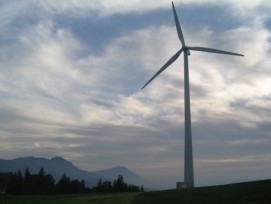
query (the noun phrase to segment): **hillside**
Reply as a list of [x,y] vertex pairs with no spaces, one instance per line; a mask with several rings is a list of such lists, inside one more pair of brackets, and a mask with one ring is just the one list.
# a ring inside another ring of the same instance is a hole
[[266,204],[271,203],[271,180],[265,180],[261,181],[257,181],[241,183],[224,185],[219,186],[203,187],[191,189],[181,190],[172,190],[151,192],[143,193],[135,197],[132,204],[149,204],[153,203],[158,204],[172,204],[181,203],[198,204],[202,204],[225,203],[229,204],[233,203]]
[[120,194],[116,193],[112,194],[97,194],[75,195],[51,195],[47,196],[43,195],[37,196],[18,196],[4,195],[0,196],[0,203],[13,204],[11,203],[30,204],[51,204],[55,203],[60,204],[71,204],[75,203],[80,204],[92,203],[107,204],[121,204],[177,204],[175,203],[192,204],[233,204],[241,203],[248,204],[271,204],[271,180],[264,180],[262,181],[258,181],[234,184],[219,186],[205,187],[183,190],[172,190],[141,193],[124,193]]
[[57,180],[65,173],[72,179],[76,179],[80,180],[84,179],[86,184],[90,187],[95,186],[101,177],[103,181],[108,180],[112,180],[116,179],[118,175],[122,175],[124,177],[125,181],[131,184],[142,185],[144,181],[138,176],[125,167],[121,166],[116,167],[104,170],[94,172],[90,172],[86,171],[80,169],[70,162],[66,160],[61,157],[54,157],[50,159],[43,158],[29,157],[25,157],[23,158],[19,158],[11,160],[6,160],[0,159],[0,172],[16,172],[20,169],[23,174],[27,167],[31,173],[36,173],[43,167],[46,173],[51,174]]

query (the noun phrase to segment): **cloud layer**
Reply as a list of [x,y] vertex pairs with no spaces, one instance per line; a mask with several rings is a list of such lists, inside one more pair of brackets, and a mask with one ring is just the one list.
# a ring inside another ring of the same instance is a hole
[[[137,23],[128,30],[116,32],[112,38],[108,29],[107,43],[96,52],[92,44],[96,39],[103,45],[103,40],[98,34],[86,41],[73,22],[86,22],[82,25],[90,34],[95,32],[96,26],[106,27],[111,23],[117,26],[114,16],[121,15],[130,19],[145,19],[145,15],[149,14],[148,19],[157,17],[162,9],[172,16],[169,2],[159,1],[148,1],[144,3],[140,1],[105,1],[72,3],[65,1],[17,1],[2,3],[3,11],[0,15],[1,42],[0,55],[0,116],[0,152],[3,158],[11,158],[30,155],[49,157],[60,155],[71,160],[85,170],[95,170],[116,165],[125,165],[145,176],[155,180],[159,177],[164,187],[173,187],[175,181],[182,179],[183,165],[183,104],[183,61],[182,56],[167,70],[143,90],[139,90],[145,82],[178,50],[180,45],[173,22],[143,26]],[[192,46],[205,46],[237,52],[245,54],[245,58],[194,52],[189,56],[192,115],[196,185],[208,185],[242,180],[267,178],[270,167],[271,132],[270,125],[270,69],[271,65],[270,48],[270,19],[267,14],[271,9],[268,1],[200,1],[176,1],[179,10],[190,9],[195,12],[209,4],[216,8],[225,7],[225,14],[230,14],[235,27],[219,29],[214,25],[203,24],[196,27],[185,21],[183,27],[186,43]],[[126,26],[120,25],[113,28],[112,32]],[[256,17],[252,18],[247,15],[252,10]],[[86,19],[91,22],[88,29]],[[248,174],[242,174],[245,168]]]

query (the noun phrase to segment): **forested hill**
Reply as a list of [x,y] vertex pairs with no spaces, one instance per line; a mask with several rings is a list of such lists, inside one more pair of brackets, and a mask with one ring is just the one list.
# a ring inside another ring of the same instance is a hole
[[85,180],[86,186],[92,187],[96,185],[100,178],[103,180],[108,180],[113,181],[118,175],[122,175],[128,183],[139,185],[144,185],[144,181],[137,175],[125,167],[121,166],[116,167],[104,170],[94,172],[90,172],[82,170],[77,167],[72,163],[68,161],[61,157],[54,157],[50,159],[43,158],[29,157],[24,157],[10,160],[6,160],[0,159],[0,172],[16,172],[19,170],[23,173],[27,167],[31,173],[38,173],[41,168],[45,169],[46,173],[50,174],[58,181],[65,172],[71,179]]

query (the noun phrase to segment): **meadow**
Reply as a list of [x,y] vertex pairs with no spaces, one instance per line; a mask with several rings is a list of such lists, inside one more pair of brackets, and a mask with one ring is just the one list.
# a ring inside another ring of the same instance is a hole
[[230,204],[244,203],[245,204],[271,204],[271,180],[264,180],[262,181],[257,181],[217,186],[194,188],[195,189],[177,190],[171,190],[150,192],[140,193],[141,192],[133,193],[123,193],[101,194],[71,195],[50,195],[44,196],[40,195],[34,196],[22,196],[4,195],[0,196],[0,203],[3,204],[65,204],[135,204],[174,204],[178,203],[191,204],[202,204],[206,203],[211,204],[217,203]]
[[94,194],[74,195],[28,195],[12,196],[14,195],[8,196],[0,196],[0,204],[130,204],[134,198],[134,197],[138,195],[139,193],[114,193],[110,194],[100,194],[92,195]]

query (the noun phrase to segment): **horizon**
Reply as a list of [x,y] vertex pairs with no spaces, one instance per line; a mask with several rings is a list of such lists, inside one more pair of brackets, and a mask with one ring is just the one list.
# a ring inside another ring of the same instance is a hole
[[[51,158],[40,157],[30,156],[23,156],[25,157],[14,158],[6,161],[8,161],[22,159],[26,159],[30,158],[41,159],[52,160],[56,158],[60,158],[64,160],[66,162],[71,163],[74,167],[79,168],[79,170],[85,171],[88,173],[95,173],[99,174],[99,172],[101,172],[116,169],[123,168],[134,175],[139,177],[141,181],[146,182],[143,184],[144,183],[139,184],[143,186],[147,189],[158,190],[167,190],[166,186],[162,185],[158,183],[153,183],[153,181],[150,181],[146,178],[140,177],[142,176],[138,174],[128,167],[119,165],[118,166],[114,166],[106,169],[103,169],[92,171],[91,170],[87,171],[73,164],[73,162],[66,159],[60,156],[55,156]],[[224,185],[241,183],[257,181],[266,180],[270,180],[271,178],[265,178],[267,179],[251,180],[241,180],[233,182],[227,183],[216,184],[212,185],[194,186],[195,187],[204,187]],[[30,167],[26,167],[30,172],[32,174],[38,174],[41,168],[47,173],[51,174],[52,173],[42,166],[41,167],[37,169],[38,170],[33,172],[28,168]],[[105,179],[109,179],[111,178],[102,177],[105,175],[100,175],[102,180]],[[67,172],[63,171],[63,175],[65,173],[69,178],[70,176]],[[78,175],[78,178],[75,177],[77,176],[73,176],[72,179],[79,179],[80,175]],[[22,171],[27,169],[19,169],[18,171],[21,171],[22,174],[24,172]],[[120,174],[124,179],[126,182],[125,178],[126,179],[125,175]],[[11,171],[14,173],[18,172],[17,171],[17,169],[16,171]],[[130,182],[130,184],[134,184],[136,183]],[[128,180],[129,182],[129,177]]]
[[[126,1],[110,2],[103,0],[94,3],[89,1],[71,2],[62,1],[54,2],[49,0],[40,2],[23,0],[0,3],[2,10],[0,17],[0,99],[0,153],[3,160],[28,155],[45,158],[51,158],[55,155],[60,155],[81,169],[92,170],[104,169],[108,167],[122,165],[127,167],[141,176],[156,181],[169,188],[175,188],[176,181],[183,181],[184,167],[184,109],[183,86],[183,60],[179,58],[143,91],[139,88],[181,47],[176,31],[171,1]],[[217,185],[242,180],[258,180],[270,178],[271,160],[270,98],[271,54],[270,50],[271,34],[271,6],[268,0],[257,1],[207,0],[199,2],[195,0],[180,0],[174,2],[183,32],[186,44],[219,49],[245,54],[243,58],[207,53],[191,52],[189,63],[195,186]]]

